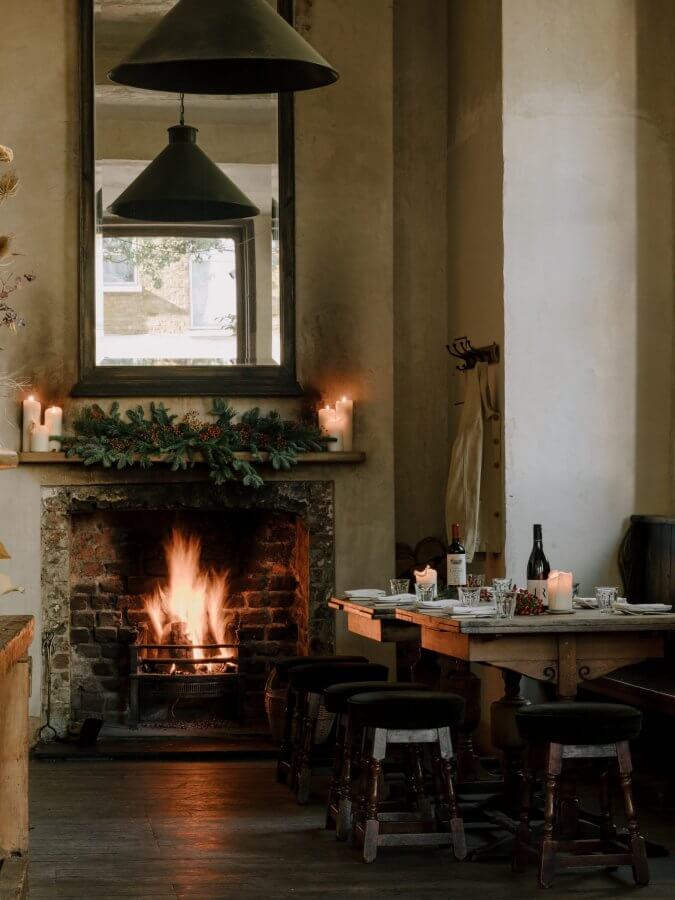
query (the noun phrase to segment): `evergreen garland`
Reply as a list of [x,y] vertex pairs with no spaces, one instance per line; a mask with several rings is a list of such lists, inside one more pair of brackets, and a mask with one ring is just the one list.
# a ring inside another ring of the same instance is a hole
[[269,453],[269,461],[276,470],[289,470],[297,461],[298,454],[325,450],[326,439],[313,423],[283,420],[278,412],[272,411],[264,416],[257,407],[242,414],[240,422],[233,422],[236,412],[225,400],[215,399],[210,413],[215,419],[211,422],[202,421],[196,412],[189,412],[179,420],[161,403],[151,403],[148,418],[142,405],[127,411],[123,419],[116,401],[107,414],[98,404],[83,408],[73,423],[73,435],[60,438],[67,457],[80,456],[85,465],[99,465],[121,469],[137,464],[142,468],[151,468],[154,456],[163,455],[173,471],[194,466],[196,454],[201,454],[209,469],[211,478],[219,485],[239,477],[245,485],[256,488],[263,484],[263,480],[251,462],[237,458],[235,453],[251,452],[254,462],[262,462],[261,453]]

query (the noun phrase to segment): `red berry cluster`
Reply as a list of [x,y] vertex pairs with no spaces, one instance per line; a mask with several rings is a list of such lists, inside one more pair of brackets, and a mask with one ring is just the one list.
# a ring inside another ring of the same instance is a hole
[[515,615],[530,616],[543,614],[544,607],[542,599],[531,593],[526,590],[520,590],[517,597]]

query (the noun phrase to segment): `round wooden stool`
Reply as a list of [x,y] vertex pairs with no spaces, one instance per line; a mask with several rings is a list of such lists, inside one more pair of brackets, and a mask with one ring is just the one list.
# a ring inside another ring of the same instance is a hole
[[[618,704],[583,702],[554,702],[523,707],[515,716],[521,736],[529,743],[527,760],[523,775],[523,790],[519,830],[516,836],[513,859],[513,871],[524,871],[529,855],[538,857],[540,887],[551,887],[556,867],[570,868],[599,866],[607,868],[631,864],[635,883],[645,885],[650,880],[644,841],[640,833],[632,793],[632,764],[628,741],[640,735],[642,713],[633,707]],[[578,802],[574,785],[561,785],[563,762],[580,759],[600,760],[603,764],[600,775],[600,803],[602,820],[599,840],[577,839],[577,816]],[[535,753],[545,751],[545,800],[543,837],[539,848],[530,847],[530,818]],[[629,840],[628,846],[617,841],[610,803],[609,771],[615,760],[626,812]]]
[[296,792],[298,803],[308,803],[312,773],[315,762],[315,749],[333,724],[334,716],[327,714],[323,702],[324,691],[333,684],[365,680],[379,682],[387,682],[389,672],[386,666],[370,663],[329,661],[294,667],[289,671],[289,688],[295,693],[301,718],[297,744],[297,751],[294,755],[291,772],[291,786]]
[[326,822],[326,829],[335,828],[337,840],[348,840],[351,829],[351,789],[352,771],[357,769],[360,762],[361,729],[351,727],[350,719],[348,715],[348,700],[357,694],[377,691],[426,690],[427,686],[421,683],[395,682],[360,681],[332,685],[324,691],[324,705],[327,711],[336,715],[336,748],[334,769],[328,798]]
[[294,656],[277,662],[270,673],[265,689],[266,703],[271,705],[267,712],[270,719],[273,713],[271,706],[274,697],[279,691],[283,692],[284,711],[283,716],[283,724],[277,763],[277,781],[285,784],[292,766],[292,760],[297,748],[297,739],[299,731],[297,699],[293,691],[289,690],[289,672],[295,667],[316,662],[367,662],[367,657],[350,655],[336,656],[317,655],[313,656]]
[[[458,726],[463,719],[465,700],[456,694],[407,689],[356,694],[347,701],[352,727],[363,729],[363,744],[360,787],[355,802],[353,829],[355,843],[362,846],[364,862],[374,862],[379,846],[426,845],[453,845],[455,857],[462,860],[467,854],[463,823],[458,810],[451,774],[452,746],[450,728]],[[417,812],[388,813],[381,808],[380,777],[388,746],[408,744],[415,761],[414,767],[417,798]],[[450,832],[440,830],[442,821],[440,805],[434,811],[426,800],[422,761],[422,754],[427,745],[431,745],[437,795],[442,797]]]

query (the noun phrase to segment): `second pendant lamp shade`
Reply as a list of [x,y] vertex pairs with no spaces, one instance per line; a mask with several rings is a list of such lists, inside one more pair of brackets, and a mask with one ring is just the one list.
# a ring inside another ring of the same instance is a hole
[[336,82],[338,74],[294,29],[266,0],[179,0],[138,47],[108,74],[113,82],[144,89],[183,93],[214,94],[239,94],[293,92],[324,86]]
[[153,222],[188,222],[213,221],[250,218],[259,215],[259,210],[252,202],[196,144],[197,128],[183,124],[169,127],[169,144],[140,174],[110,206],[111,212],[120,217]]

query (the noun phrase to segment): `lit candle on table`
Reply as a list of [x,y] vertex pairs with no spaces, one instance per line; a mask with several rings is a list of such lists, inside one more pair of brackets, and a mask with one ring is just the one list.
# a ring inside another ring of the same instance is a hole
[[62,437],[63,413],[61,408],[57,406],[51,406],[45,410],[45,424],[48,428],[49,444],[49,449],[54,451],[60,449],[60,442],[52,439]]
[[336,411],[341,418],[343,441],[343,449],[346,451],[352,451],[353,445],[353,400],[344,395],[341,399],[336,402]]
[[424,570],[420,571],[415,570],[414,573],[416,584],[423,586],[434,586],[434,597],[437,593],[437,582],[438,576],[436,570],[427,565]]
[[571,611],[573,607],[572,601],[573,595],[573,575],[571,572],[553,571],[549,573],[548,586],[548,607],[550,611],[560,612]]
[[33,423],[30,436],[30,448],[32,452],[47,452],[49,449],[49,433],[48,426],[45,424]]
[[32,395],[23,400],[22,437],[22,450],[28,453],[31,449],[31,430],[34,424],[40,424],[41,418],[41,403]]
[[326,404],[318,413],[320,428],[325,435],[336,439],[327,443],[327,448],[329,452],[338,452],[343,450],[343,433],[342,418],[335,409]]

